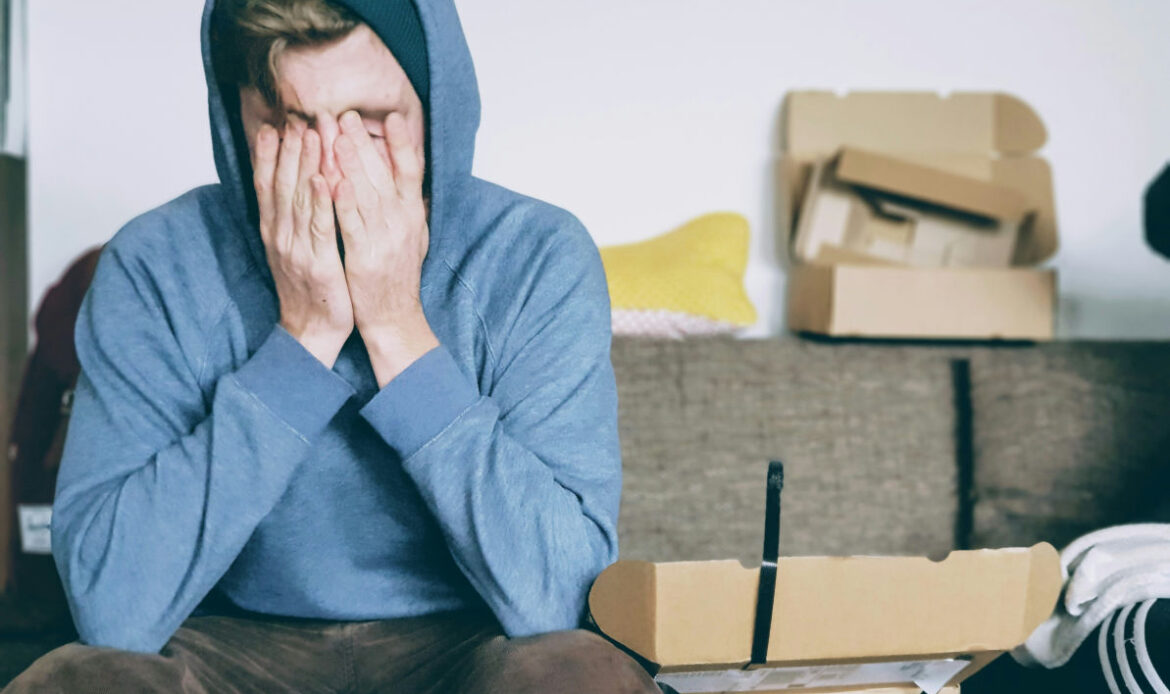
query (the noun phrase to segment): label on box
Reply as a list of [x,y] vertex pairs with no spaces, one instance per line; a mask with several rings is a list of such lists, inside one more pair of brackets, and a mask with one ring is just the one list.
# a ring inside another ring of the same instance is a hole
[[25,505],[18,505],[21,546],[24,553],[31,554],[51,554],[50,531],[50,525],[52,505]]
[[910,684],[918,687],[928,694],[937,694],[952,678],[966,667],[970,661],[965,659],[942,659],[934,660],[764,668],[750,670],[734,669],[724,670],[662,673],[655,678],[657,682],[669,685],[682,694],[691,694],[841,687]]

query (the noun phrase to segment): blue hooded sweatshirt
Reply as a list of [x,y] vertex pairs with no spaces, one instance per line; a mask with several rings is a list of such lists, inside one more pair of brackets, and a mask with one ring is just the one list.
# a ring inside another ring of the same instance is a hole
[[51,517],[52,550],[82,643],[156,654],[188,616],[210,612],[211,595],[254,613],[348,621],[406,617],[464,608],[489,608],[509,637],[577,627],[594,577],[616,558],[621,469],[607,283],[597,246],[579,220],[565,211],[471,176],[480,105],[472,62],[452,0],[415,0],[425,35],[429,67],[430,243],[421,271],[420,300],[439,345],[379,390],[361,335],[355,330],[330,370],[279,325],[279,303],[258,229],[248,212],[250,164],[238,155],[239,114],[217,82],[208,47],[213,0],[207,0],[201,37],[218,184],[199,187],[128,222],[105,247],[76,324],[75,342],[81,366]]

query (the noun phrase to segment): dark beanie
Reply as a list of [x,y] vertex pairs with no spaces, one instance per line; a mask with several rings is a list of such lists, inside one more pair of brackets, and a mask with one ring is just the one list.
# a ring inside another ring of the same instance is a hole
[[426,40],[421,20],[414,0],[332,0],[337,4],[348,9],[360,17],[382,40],[399,63],[418,94],[425,109],[429,110],[429,73]]

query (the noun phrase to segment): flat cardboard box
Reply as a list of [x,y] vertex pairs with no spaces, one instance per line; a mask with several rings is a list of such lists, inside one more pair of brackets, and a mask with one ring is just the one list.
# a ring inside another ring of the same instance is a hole
[[[1059,246],[1048,162],[1033,154],[1047,139],[1042,121],[1026,103],[1010,95],[994,93],[957,93],[944,97],[934,93],[856,92],[841,96],[828,92],[792,92],[786,99],[784,113],[784,153],[781,163],[782,197],[791,208],[783,215],[792,263],[789,273],[788,321],[791,330],[841,337],[889,337],[951,339],[1048,340],[1055,334],[1056,272],[1035,267],[1052,256]],[[1020,200],[1031,213],[1019,227],[1007,267],[975,267],[988,262],[973,262],[961,280],[936,283],[942,276],[936,268],[900,267],[897,259],[876,257],[848,244],[822,244],[806,255],[796,241],[802,204],[817,164],[838,155],[845,147],[899,161],[913,173],[913,165],[940,171],[967,185],[972,181],[987,184],[983,191],[1010,191],[1012,200],[995,196],[981,198],[984,204],[1013,206]],[[871,289],[854,270],[886,264],[885,288]],[[958,306],[964,314],[940,321]],[[916,290],[893,293],[895,287]]]
[[985,269],[912,269],[879,265],[835,264],[802,266],[788,278],[788,323],[792,330],[841,337],[900,339],[930,338],[983,340],[989,339],[1043,341],[1052,339],[1057,277],[1053,270]]
[[[1058,552],[1045,542],[1029,548],[956,551],[940,562],[920,557],[782,557],[779,561],[766,665],[749,668],[760,570],[733,560],[659,563],[619,560],[596,579],[588,598],[591,617],[598,630],[660,668],[656,678],[686,692],[752,691],[756,692],[825,691],[878,692],[957,691],[958,684],[1008,649],[1016,647],[1053,612],[1062,584]],[[916,676],[909,673],[908,663],[920,663]],[[870,671],[875,681],[864,681]]]

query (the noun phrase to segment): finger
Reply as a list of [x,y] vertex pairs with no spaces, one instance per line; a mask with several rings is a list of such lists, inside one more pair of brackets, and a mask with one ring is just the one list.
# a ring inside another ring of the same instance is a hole
[[275,179],[275,229],[278,235],[289,230],[293,221],[292,212],[293,199],[296,187],[302,143],[300,134],[291,130],[286,130],[277,165]]
[[263,124],[258,132],[253,155],[253,174],[262,232],[267,235],[274,219],[274,175],[279,142],[276,130],[267,124]]
[[388,165],[377,152],[378,147],[373,141],[363,124],[361,118],[356,112],[351,110],[343,114],[339,121],[342,132],[351,138],[357,152],[359,159],[368,179],[376,190],[382,193],[389,193],[393,191],[393,179]]
[[312,206],[313,212],[310,227],[310,236],[315,254],[332,249],[336,252],[336,228],[334,224],[334,212],[333,203],[326,180],[321,174],[314,174],[310,179],[310,185],[312,192]]
[[333,197],[338,223],[347,252],[353,250],[358,239],[362,237],[365,226],[358,208],[358,204],[353,183],[348,179],[342,179],[336,186]]
[[298,177],[294,194],[293,205],[295,225],[295,234],[302,235],[308,233],[308,228],[311,223],[314,210],[313,205],[313,191],[309,180],[318,173],[321,155],[320,138],[314,130],[306,130],[302,136],[302,143],[300,159],[298,167]]
[[404,200],[414,201],[421,198],[422,190],[423,167],[416,147],[406,125],[405,119],[399,112],[388,114],[384,123],[387,136],[387,143],[394,169],[396,187],[399,194]]
[[354,197],[355,206],[365,223],[371,225],[375,224],[381,208],[380,202],[382,197],[374,187],[367,175],[351,136],[343,133],[335,139],[335,145],[336,157],[344,176],[344,180],[349,182],[349,187]]
[[302,140],[302,148],[298,176],[298,186],[304,185],[306,190],[310,190],[309,182],[312,177],[320,172],[320,164],[322,156],[320,136],[313,130],[307,130],[304,134]]

